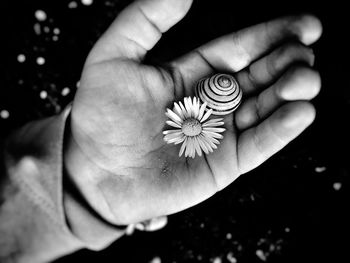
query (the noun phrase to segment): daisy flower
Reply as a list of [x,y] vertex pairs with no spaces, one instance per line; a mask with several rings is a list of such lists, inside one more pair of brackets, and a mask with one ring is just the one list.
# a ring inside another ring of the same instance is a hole
[[174,129],[163,131],[164,139],[168,144],[172,143],[176,145],[182,143],[179,153],[180,158],[184,152],[185,156],[194,158],[196,153],[200,156],[202,155],[202,151],[207,154],[217,148],[217,145],[220,143],[218,139],[222,139],[224,137],[220,133],[224,132],[226,128],[218,127],[224,125],[223,118],[208,119],[212,113],[212,109],[206,110],[207,103],[206,102],[201,105],[199,98],[194,97],[192,101],[191,97],[185,97],[183,105],[181,101],[177,103],[175,101],[173,110],[167,109],[165,114],[170,119],[165,122],[170,126],[174,128]]

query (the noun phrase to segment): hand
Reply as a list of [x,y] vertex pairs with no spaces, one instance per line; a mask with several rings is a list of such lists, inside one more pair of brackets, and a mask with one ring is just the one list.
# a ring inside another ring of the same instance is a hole
[[[306,46],[312,44],[320,37],[322,29],[319,21],[312,16],[285,17],[251,27],[215,40],[170,63],[168,69],[141,64],[145,55],[157,42],[163,33],[183,18],[189,9],[192,1],[188,0],[146,0],[134,2],[124,10],[97,43],[89,55],[82,74],[81,83],[73,103],[69,138],[65,154],[65,164],[70,177],[93,208],[108,221],[115,224],[128,224],[180,211],[203,201],[228,185],[241,175],[255,168],[281,149],[303,131],[315,118],[315,109],[308,101],[318,94],[320,87],[320,75],[311,68],[314,58],[312,50]],[[165,127],[165,110],[174,102],[193,94],[192,86],[199,79],[217,72],[230,72],[236,76],[244,92],[244,101],[236,112],[225,117],[225,129],[224,138],[216,151],[206,156],[193,158],[178,157],[179,145],[169,145],[164,142],[162,132]]]

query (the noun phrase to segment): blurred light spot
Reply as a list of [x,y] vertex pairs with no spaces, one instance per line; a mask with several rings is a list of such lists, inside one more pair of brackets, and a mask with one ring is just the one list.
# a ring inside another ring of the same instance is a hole
[[315,171],[318,173],[324,172],[326,169],[326,167],[315,167]]
[[155,257],[149,262],[152,263],[161,263],[161,258],[159,257]]
[[339,190],[341,189],[342,185],[340,182],[335,182],[333,185],[334,190],[338,191]]
[[40,92],[40,98],[42,99],[46,99],[48,95],[46,91],[45,92],[44,90]]
[[227,233],[226,235],[226,239],[228,239],[228,240],[232,238],[232,234],[231,233]]
[[18,62],[21,63],[25,62],[26,58],[24,54],[19,54],[17,57]]
[[237,260],[234,256],[232,252],[230,252],[226,255],[228,256],[226,257],[229,262],[232,263],[237,263]]
[[38,35],[42,34],[41,33],[41,28],[39,23],[35,23],[33,29],[34,27],[34,32]]
[[52,37],[53,42],[54,41],[58,41],[59,37],[58,39],[58,35],[57,37],[56,35]]
[[67,87],[63,88],[63,90],[61,91],[61,95],[63,96],[67,96],[70,92],[70,89]]
[[43,57],[39,57],[36,59],[36,63],[39,65],[41,65],[45,64],[45,59]]
[[266,259],[266,256],[262,250],[258,249],[257,251],[256,249],[256,255],[260,260],[265,261],[266,261],[267,257]]
[[6,110],[2,110],[0,113],[0,117],[3,119],[5,119],[9,118],[10,115],[8,111]]
[[93,0],[81,0],[81,1],[83,5],[87,5],[87,6],[92,4],[93,2]]
[[217,258],[214,258],[212,262],[215,263],[222,263],[222,261],[220,257],[215,257]]
[[290,228],[288,227],[286,227],[285,230],[286,233],[289,233],[290,232]]
[[54,28],[53,31],[53,33],[57,35],[60,34],[60,29],[58,28]]
[[47,33],[51,32],[50,31],[50,28],[47,26],[44,27],[44,32]]
[[46,13],[42,10],[36,10],[35,12],[35,16],[38,21],[44,21],[48,18],[47,17]]
[[77,7],[77,3],[74,1],[73,1],[68,4],[68,8],[72,9]]

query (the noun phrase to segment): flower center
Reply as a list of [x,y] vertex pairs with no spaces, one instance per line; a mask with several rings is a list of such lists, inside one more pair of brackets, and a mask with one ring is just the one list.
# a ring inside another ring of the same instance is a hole
[[187,136],[196,136],[200,134],[202,130],[202,126],[200,122],[197,119],[193,118],[189,118],[184,121],[182,125],[182,132]]

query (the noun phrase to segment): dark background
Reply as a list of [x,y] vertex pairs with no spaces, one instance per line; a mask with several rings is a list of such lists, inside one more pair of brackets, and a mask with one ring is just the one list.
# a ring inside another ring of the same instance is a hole
[[[349,241],[349,176],[349,145],[350,101],[348,60],[349,56],[348,24],[349,20],[348,8],[334,1],[315,2],[301,1],[261,2],[224,0],[209,1],[197,0],[186,18],[166,34],[150,55],[160,61],[165,61],[178,56],[207,41],[223,34],[282,15],[307,12],[317,15],[323,23],[324,33],[320,41],[313,46],[316,54],[316,67],[321,73],[324,88],[314,102],[317,108],[317,118],[314,124],[282,151],[258,168],[240,178],[229,187],[202,204],[169,217],[169,223],[163,230],[151,233],[138,233],[122,238],[103,251],[95,252],[83,250],[61,259],[56,263],[75,262],[85,260],[108,262],[238,262],[347,262]],[[80,1],[53,0],[49,1],[7,0],[0,5],[2,22],[1,43],[5,43],[0,60],[0,132],[2,137],[28,121],[59,113],[64,106],[72,100],[85,58],[93,44],[129,0],[96,0],[90,5],[85,5]],[[36,10],[44,10],[47,16],[46,21],[38,21],[34,15]],[[46,60],[42,66],[37,63],[38,56]],[[25,55],[25,61],[20,63],[21,55]]]

